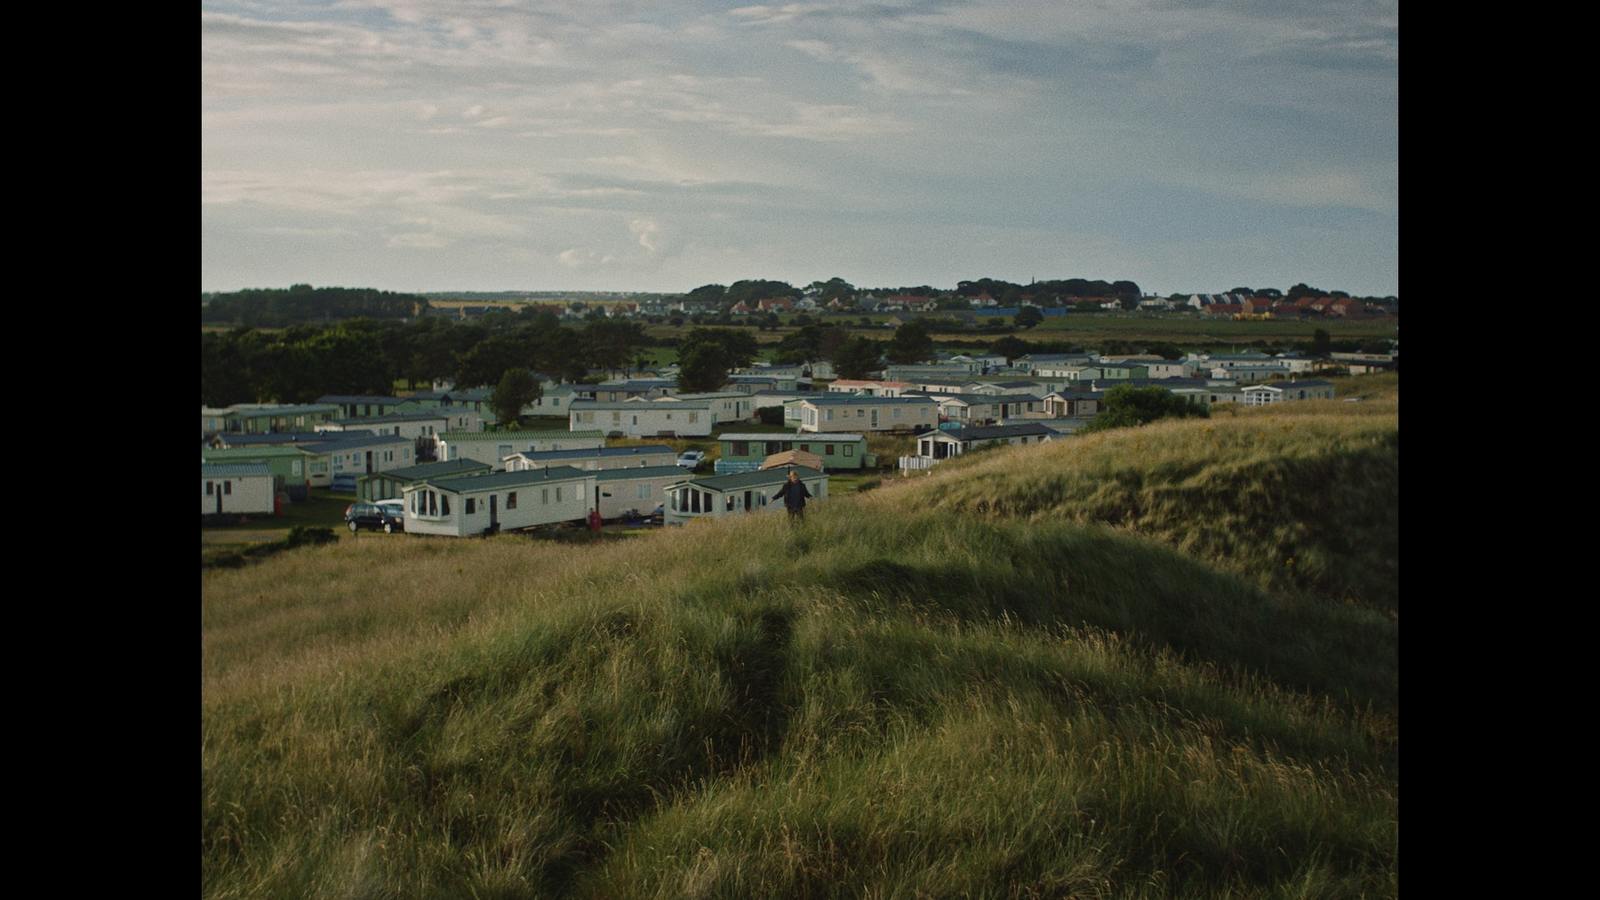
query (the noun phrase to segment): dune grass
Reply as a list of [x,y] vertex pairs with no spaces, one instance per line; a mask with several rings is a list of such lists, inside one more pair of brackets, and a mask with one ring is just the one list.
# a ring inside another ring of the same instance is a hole
[[1390,400],[1347,404],[1336,400],[1284,404],[1278,409],[1245,409],[1215,420],[1166,420],[1141,427],[1073,437],[1035,448],[1009,448],[943,464],[932,477],[909,480],[901,489],[885,491],[872,501],[894,507],[931,508],[951,515],[1104,524],[1161,540],[1191,556],[1245,576],[1270,591],[1296,591],[1398,611],[1398,423]]
[[[775,515],[703,523],[580,548],[508,536],[462,541],[416,537],[298,549],[248,568],[203,573],[202,885],[205,896],[442,897],[1391,896],[1398,892],[1398,620],[1373,604],[1336,604],[1296,584],[1283,591],[1160,535],[1074,518],[1054,487],[1037,496],[1036,454],[1063,453],[1053,466],[1070,483],[1084,466],[1112,466],[1085,439],[1076,458],[1053,446],[987,454],[934,476],[815,506],[799,529]],[[1195,454],[1230,455],[1277,440],[1291,457],[1321,443],[1336,455],[1384,435],[1296,414],[1312,432],[1303,451],[1248,416],[1210,425],[1235,433],[1183,436]],[[1006,506],[977,508],[977,494],[935,501],[937,492],[985,480]],[[1120,440],[1151,440],[1148,427]]]

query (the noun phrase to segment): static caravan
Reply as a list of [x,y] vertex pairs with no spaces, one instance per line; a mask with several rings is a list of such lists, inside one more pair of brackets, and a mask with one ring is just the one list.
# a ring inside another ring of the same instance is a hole
[[802,419],[799,427],[802,432],[919,431],[938,426],[939,404],[927,397],[859,397],[837,394],[801,401]]
[[1266,405],[1279,402],[1316,399],[1334,399],[1334,389],[1332,383],[1319,379],[1287,381],[1266,385],[1256,385],[1243,388],[1241,392],[1244,405]]
[[369,395],[330,395],[320,396],[315,402],[319,404],[334,404],[340,408],[340,417],[347,418],[378,417],[386,416],[398,410],[405,401],[401,398],[391,396]]
[[365,503],[402,497],[405,487],[430,479],[448,478],[490,473],[494,471],[492,466],[472,460],[456,460],[444,462],[434,462],[360,476],[357,480],[357,498]]
[[901,457],[899,466],[902,471],[927,469],[941,461],[958,456],[979,447],[997,444],[1033,444],[1046,442],[1060,436],[1058,432],[1039,423],[1019,424],[961,428],[947,430],[937,429],[917,435],[917,452],[915,456]]
[[826,499],[828,476],[818,470],[795,466],[695,480],[681,480],[667,488],[668,497],[664,514],[665,524],[683,524],[693,519],[713,518],[766,510],[784,509],[783,501],[772,499],[787,478],[789,471],[797,471],[812,497],[808,504]]
[[331,466],[330,487],[355,492],[359,476],[410,467],[416,464],[414,440],[390,434],[348,436],[335,432],[323,432],[328,440],[303,445],[307,452],[326,455]]
[[275,510],[274,474],[267,464],[208,465],[202,462],[202,516],[238,514],[273,515]]
[[1103,392],[1075,391],[1063,391],[1053,393],[1044,398],[1043,404],[1046,416],[1062,418],[1088,418],[1097,414],[1104,396]]
[[264,433],[278,431],[302,431],[314,429],[316,424],[327,421],[339,415],[339,407],[335,404],[236,404],[229,407],[225,417],[226,430],[230,432],[249,433]]
[[523,430],[519,431],[465,432],[449,432],[439,436],[439,461],[470,459],[490,464],[498,469],[503,468],[504,459],[517,453],[580,449],[594,449],[604,446],[604,434],[599,431]]
[[300,446],[263,446],[231,449],[202,449],[202,463],[212,465],[260,464],[268,467],[274,477],[275,488],[289,491],[292,499],[304,499],[307,488],[314,486],[326,487],[330,482],[329,465],[326,455],[317,454]]
[[569,409],[570,428],[599,429],[595,433],[636,437],[677,436],[710,436],[717,419],[711,401],[686,401],[672,399],[659,401],[640,400],[617,402],[574,401]]
[[411,534],[464,536],[530,528],[542,525],[583,521],[591,507],[595,486],[595,473],[564,467],[425,480],[404,488],[405,530]]
[[588,449],[517,453],[503,460],[506,472],[555,466],[570,466],[589,471],[602,471],[623,468],[638,468],[675,465],[678,455],[669,445],[642,445]]
[[667,486],[684,481],[684,470],[674,465],[634,468],[615,468],[594,473],[596,484],[595,502],[603,519],[609,520],[620,518],[632,511],[640,515],[650,515],[656,508],[665,506]]
[[739,433],[727,432],[719,436],[720,457],[716,464],[719,474],[755,469],[767,458],[778,453],[796,450],[820,456],[827,470],[857,470],[876,465],[876,459],[868,454],[866,436],[859,433],[839,433],[799,435],[775,433]]

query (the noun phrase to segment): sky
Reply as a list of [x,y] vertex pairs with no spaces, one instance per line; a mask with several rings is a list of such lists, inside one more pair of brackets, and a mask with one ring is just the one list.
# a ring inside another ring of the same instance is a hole
[[599,290],[673,292],[757,277],[804,285],[838,276],[859,287],[953,286],[977,278],[1131,280],[1159,295],[1307,284],[1357,295],[1398,296],[1398,3],[1297,0],[896,0],[755,5],[707,0],[342,0],[295,2],[202,2],[201,291],[310,284],[406,291]]

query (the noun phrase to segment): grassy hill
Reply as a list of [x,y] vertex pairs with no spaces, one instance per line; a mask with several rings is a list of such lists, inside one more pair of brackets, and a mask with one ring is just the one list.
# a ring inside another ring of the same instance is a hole
[[[1398,457],[1395,400],[1237,414],[978,455],[925,477],[817,506],[799,530],[773,514],[576,547],[515,537],[462,541],[376,537],[287,553],[251,568],[208,572],[203,579],[203,891],[208,896],[749,897],[764,896],[1351,896],[1398,892],[1398,606],[1394,586],[1352,568],[1395,565],[1372,546],[1397,548],[1391,475],[1356,478],[1334,491],[1329,474],[1389,472]],[[1299,559],[1292,574],[1276,574],[1285,546]]]

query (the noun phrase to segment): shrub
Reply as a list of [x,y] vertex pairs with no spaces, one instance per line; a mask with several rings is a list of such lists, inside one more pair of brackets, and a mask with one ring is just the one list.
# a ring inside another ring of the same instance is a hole
[[290,531],[285,541],[286,546],[291,548],[306,545],[318,545],[336,541],[337,537],[331,528],[311,526],[294,526]]

